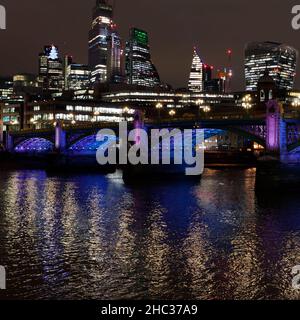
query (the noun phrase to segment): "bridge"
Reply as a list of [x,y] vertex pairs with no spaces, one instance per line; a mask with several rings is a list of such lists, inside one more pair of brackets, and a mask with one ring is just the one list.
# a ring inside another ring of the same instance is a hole
[[[227,132],[231,132],[244,137],[251,141],[255,142],[264,147],[266,154],[272,155],[282,162],[300,162],[300,118],[296,118],[288,117],[282,112],[282,108],[276,100],[270,100],[266,105],[266,111],[264,116],[251,117],[247,116],[242,117],[232,116],[219,118],[213,117],[208,118],[204,117],[201,118],[197,117],[187,119],[183,118],[170,119],[160,121],[148,119],[145,122],[140,115],[136,117],[136,121],[129,126],[129,130],[137,126],[142,127],[148,130],[155,128],[182,129],[204,129],[205,135],[205,139],[217,135],[221,135]],[[88,126],[78,126],[64,127],[61,123],[57,123],[56,127],[51,129],[37,130],[25,130],[17,132],[11,132],[7,135],[6,144],[7,150],[14,153],[43,154],[55,152],[71,156],[90,155],[94,155],[103,142],[98,142],[96,139],[97,134],[100,129],[111,129],[118,135],[119,123],[94,123]]]

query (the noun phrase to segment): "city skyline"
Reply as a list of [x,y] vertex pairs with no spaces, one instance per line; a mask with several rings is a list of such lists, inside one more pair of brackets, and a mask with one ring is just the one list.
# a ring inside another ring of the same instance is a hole
[[[243,6],[236,1],[232,0],[212,5],[205,1],[200,5],[191,0],[189,6],[184,6],[179,10],[181,3],[167,0],[162,2],[159,11],[156,5],[147,1],[130,0],[125,4],[117,0],[114,20],[118,25],[121,37],[126,41],[129,36],[129,29],[133,26],[144,29],[149,33],[153,62],[157,67],[163,82],[169,83],[174,87],[186,87],[188,82],[192,52],[191,48],[196,45],[203,60],[219,69],[226,65],[226,49],[233,48],[233,66],[234,74],[232,90],[244,90],[244,46],[249,41],[263,41],[267,40],[282,42],[299,49],[297,42],[298,33],[292,29],[290,24],[292,1],[288,1],[284,4],[277,5],[277,10],[272,13],[273,26],[265,17],[269,6],[273,1],[261,4],[255,20],[242,22],[245,17],[254,14],[255,2]],[[72,9],[68,0],[60,1],[60,10],[55,11],[58,1],[54,0],[51,4],[47,3],[41,9],[36,0],[30,0],[25,3],[16,5],[7,1],[1,1],[7,7],[8,29],[0,34],[2,42],[10,44],[2,49],[2,58],[0,64],[0,76],[24,72],[37,73],[37,64],[36,57],[42,46],[53,43],[57,45],[63,54],[71,54],[80,63],[87,64],[87,39],[90,26],[91,10],[95,4],[95,0],[90,0],[83,3],[72,3]],[[300,88],[300,79],[296,77],[296,88]],[[239,30],[233,31],[236,23],[241,24]],[[35,11],[40,13],[36,15],[36,21],[31,20]],[[34,34],[34,37],[26,37],[25,34]],[[267,24],[271,26],[261,30]],[[244,7],[244,13],[239,11]],[[157,23],[153,24],[153,17]],[[51,17],[56,23],[51,22]],[[42,19],[47,15],[48,19]],[[26,20],[26,24],[20,24]],[[76,21],[75,25],[70,22]],[[36,25],[40,26],[37,31]]]

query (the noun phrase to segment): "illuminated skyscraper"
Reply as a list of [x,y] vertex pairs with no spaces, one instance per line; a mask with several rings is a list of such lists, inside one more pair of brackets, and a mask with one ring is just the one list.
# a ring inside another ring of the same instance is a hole
[[204,88],[203,63],[198,53],[196,48],[194,48],[192,65],[191,68],[190,76],[188,85],[189,91],[197,93],[202,92]]
[[270,75],[274,80],[278,89],[285,89],[289,90],[293,89],[297,63],[298,52],[293,48],[283,44],[272,42],[256,42],[247,44],[245,52],[245,67],[246,89],[248,91],[256,91],[258,80],[262,77],[267,69]]
[[38,80],[39,84],[43,89],[51,91],[62,91],[64,84],[63,69],[63,65],[62,61],[59,57],[59,52],[57,47],[53,45],[43,47],[44,51],[39,55],[39,75]]
[[120,83],[124,82],[124,51],[122,47],[122,42],[120,37],[116,29],[116,25],[112,25],[112,30],[111,34],[108,38],[108,50],[107,73],[107,81],[110,83]]
[[93,18],[92,27],[89,33],[89,65],[91,72],[91,81],[94,82],[99,81],[97,82],[103,83],[107,81],[107,74],[108,52],[108,40],[111,35],[112,31],[113,15],[113,9],[111,5],[109,5],[107,0],[97,0],[96,5],[93,10]]
[[160,85],[160,79],[157,70],[151,60],[149,41],[148,33],[140,29],[132,28],[130,31],[130,38],[126,45],[126,75],[128,84],[132,84],[147,87],[154,87]]

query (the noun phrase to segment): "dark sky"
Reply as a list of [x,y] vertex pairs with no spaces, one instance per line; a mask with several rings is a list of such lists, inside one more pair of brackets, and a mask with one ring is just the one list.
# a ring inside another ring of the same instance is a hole
[[[227,48],[232,48],[234,52],[233,64],[235,76],[233,84],[235,90],[242,89],[244,85],[243,72],[243,50],[246,42],[256,40],[262,41],[269,40],[288,43],[300,50],[300,31],[294,31],[291,27],[291,7],[300,1],[293,0],[165,0],[117,0],[115,19],[123,39],[127,37],[129,28],[133,26],[143,28],[149,32],[153,60],[157,67],[163,81],[171,84],[175,87],[186,86],[191,62],[193,45],[198,46],[202,59],[218,68],[226,63],[225,53]],[[38,54],[44,45],[53,43],[58,45],[63,53],[72,54],[78,63],[87,63],[87,48],[88,32],[91,21],[91,12],[96,0],[0,0],[0,4],[5,5],[7,12],[7,31],[0,31],[0,75],[6,75],[19,72],[37,73]],[[300,75],[297,81],[297,87],[300,88]]]

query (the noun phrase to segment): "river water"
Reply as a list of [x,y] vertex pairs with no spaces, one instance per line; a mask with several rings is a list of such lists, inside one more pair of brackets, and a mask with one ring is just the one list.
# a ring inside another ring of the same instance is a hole
[[7,290],[0,292],[1,298],[32,299],[250,299],[300,299],[300,291],[293,290],[291,271],[293,266],[300,264],[300,198],[297,192],[279,196],[269,191],[264,196],[255,192],[256,169],[239,169],[211,170],[207,169],[201,181],[178,181],[148,184],[146,180],[135,186],[124,185],[120,172],[112,175],[77,175],[48,177],[44,171],[0,171],[0,264],[7,268]]

